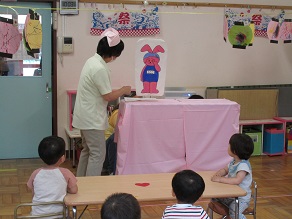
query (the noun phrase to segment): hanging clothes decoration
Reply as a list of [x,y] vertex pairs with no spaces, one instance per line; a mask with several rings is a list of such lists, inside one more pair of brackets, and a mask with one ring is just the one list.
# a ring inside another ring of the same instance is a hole
[[[230,29],[234,24],[234,22],[242,22],[246,25],[251,23],[253,20],[255,27],[254,37],[261,37],[268,38],[267,29],[268,31],[268,25],[270,21],[271,21],[273,17],[268,15],[263,14],[262,10],[260,9],[247,9],[249,8],[232,9],[226,8],[224,13],[227,18],[228,23],[228,27],[229,31]],[[273,16],[280,21],[284,19],[285,11],[280,11],[276,16]]]
[[280,37],[283,41],[285,43],[291,43],[292,41],[292,19],[285,19],[280,28]]
[[249,25],[244,25],[244,23],[242,22],[235,22],[233,26],[231,28],[228,33],[228,37],[229,41],[233,46],[233,48],[245,49],[247,45],[248,46],[250,44],[253,37],[252,35],[253,35],[252,31]]
[[25,47],[27,51],[27,54],[33,57],[35,53],[39,53],[42,43],[42,28],[41,24],[39,20],[39,14],[30,9],[29,12],[29,13],[26,17],[26,19],[23,32],[23,38]]
[[12,58],[13,54],[15,54],[19,48],[21,40],[21,35],[18,30],[17,26],[14,25],[14,21],[15,20],[2,17],[0,17],[0,56],[3,57]]
[[116,12],[110,15],[105,15],[99,11],[93,12],[92,19],[92,27],[90,30],[90,35],[99,35],[107,28],[111,27],[117,30],[121,36],[142,36],[155,35],[160,33],[159,20],[158,11],[158,7],[154,7],[148,11],[144,9],[140,12],[132,12],[128,11]]
[[161,39],[139,39],[136,46],[135,65],[135,80],[136,92],[138,96],[162,96],[164,95],[166,75],[167,57],[167,45],[165,41]]
[[274,18],[271,18],[273,19],[269,22],[267,30],[267,34],[270,41],[270,43],[276,43],[277,45],[278,41],[278,40],[280,36],[280,24],[278,19]]

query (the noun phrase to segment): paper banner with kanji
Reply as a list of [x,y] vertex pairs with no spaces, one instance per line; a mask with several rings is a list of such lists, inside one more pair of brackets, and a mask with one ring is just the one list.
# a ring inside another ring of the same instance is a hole
[[242,22],[246,25],[249,25],[252,21],[254,24],[254,36],[257,37],[263,37],[268,38],[268,32],[267,34],[269,24],[272,20],[272,18],[278,19],[281,24],[284,20],[284,19],[285,12],[283,11],[279,12],[279,13],[274,15],[274,16],[270,15],[266,15],[259,9],[249,9],[245,8],[237,9],[230,9],[226,8],[225,11],[225,15],[227,20],[228,26],[228,30],[233,26],[235,22]]
[[143,9],[141,12],[132,12],[127,10],[120,12],[116,12],[110,15],[106,15],[99,11],[94,12],[92,15],[92,27],[90,30],[90,35],[99,35],[107,28],[111,27],[117,30],[121,36],[144,36],[155,35],[160,33],[159,20],[158,11],[158,7],[155,7],[150,10]]
[[139,39],[136,46],[135,63],[135,78],[136,94],[139,96],[163,96],[165,88],[167,57],[167,45],[165,41],[161,39]]

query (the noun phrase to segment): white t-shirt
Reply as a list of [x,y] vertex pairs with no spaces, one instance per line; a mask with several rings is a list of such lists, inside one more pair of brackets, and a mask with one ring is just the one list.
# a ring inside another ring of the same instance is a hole
[[82,70],[78,86],[73,118],[73,126],[77,128],[82,130],[95,129],[100,130],[104,130],[108,127],[107,112],[107,106],[108,102],[103,99],[102,95],[112,92],[110,79],[109,75],[110,71],[105,62],[100,55],[96,54],[88,59],[85,64]]
[[[62,201],[67,193],[68,188],[71,188],[75,186],[77,182],[77,180],[73,173],[69,170],[65,168],[59,168],[40,168],[34,171],[28,180],[27,185],[34,193],[33,199],[33,203],[42,202],[58,201]],[[32,211],[31,214],[34,215],[49,213],[54,212],[60,212],[64,209],[60,205],[56,206],[52,205],[48,205],[46,206],[36,206],[32,207]]]

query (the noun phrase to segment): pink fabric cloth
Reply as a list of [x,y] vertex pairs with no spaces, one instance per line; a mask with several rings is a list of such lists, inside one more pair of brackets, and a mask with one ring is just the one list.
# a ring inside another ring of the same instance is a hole
[[175,172],[185,169],[192,169],[196,171],[212,170],[216,170],[226,165],[231,159],[227,153],[229,139],[231,135],[239,131],[239,120],[240,106],[235,102],[223,99],[181,99],[177,100],[171,99],[160,99],[156,101],[124,102],[123,100],[120,104],[118,123],[115,136],[118,144],[117,151],[117,174],[140,174],[170,172]]

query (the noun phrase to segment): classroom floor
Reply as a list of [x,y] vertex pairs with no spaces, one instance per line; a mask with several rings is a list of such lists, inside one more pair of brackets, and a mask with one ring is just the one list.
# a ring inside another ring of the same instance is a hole
[[[292,154],[281,156],[275,156],[271,157],[267,156],[255,156],[250,159],[253,170],[253,177],[258,185],[258,194],[257,219],[283,219],[292,218]],[[13,219],[13,210],[17,204],[25,202],[31,202],[32,197],[30,191],[26,188],[26,183],[32,171],[43,165],[41,159],[14,159],[12,160],[0,160],[0,219]],[[151,202],[147,203],[141,203],[142,211],[142,219],[156,219],[161,218],[162,213],[166,206],[173,203],[167,202]],[[100,219],[100,206],[89,206],[81,218],[85,219]],[[71,167],[71,162],[67,160],[62,166],[69,168],[74,174],[77,170]],[[206,208],[209,200],[204,200],[196,203]],[[83,209],[82,207],[78,207],[79,214]],[[218,215],[214,214],[214,218],[220,218]],[[248,219],[253,217],[251,216],[247,216]]]

